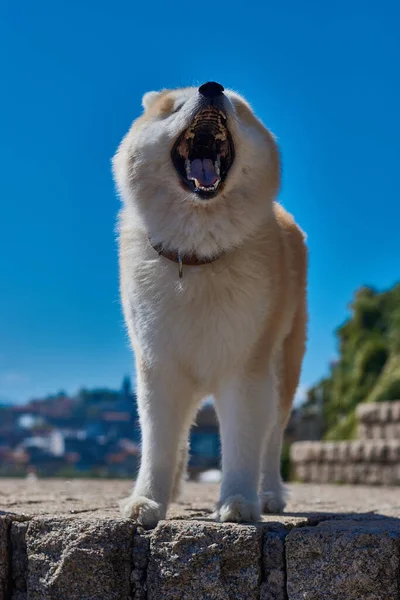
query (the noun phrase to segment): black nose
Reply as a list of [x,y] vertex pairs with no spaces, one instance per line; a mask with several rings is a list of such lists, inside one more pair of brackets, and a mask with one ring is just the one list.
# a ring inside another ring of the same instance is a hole
[[221,95],[224,91],[224,87],[218,83],[214,82],[207,82],[199,87],[199,93],[206,97],[213,97]]

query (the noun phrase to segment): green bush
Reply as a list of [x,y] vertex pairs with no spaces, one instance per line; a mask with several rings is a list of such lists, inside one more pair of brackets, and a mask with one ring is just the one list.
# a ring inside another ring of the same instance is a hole
[[314,405],[322,400],[325,439],[352,439],[356,433],[355,408],[362,401],[388,401],[400,399],[400,282],[392,288],[381,293],[370,287],[364,286],[357,291],[350,307],[352,316],[336,331],[338,340],[339,360],[331,367],[329,376],[319,381],[308,393],[306,408]]

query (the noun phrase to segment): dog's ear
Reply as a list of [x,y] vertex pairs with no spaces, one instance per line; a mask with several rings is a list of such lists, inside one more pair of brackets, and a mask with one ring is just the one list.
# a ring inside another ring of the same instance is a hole
[[160,94],[160,92],[155,91],[151,91],[144,94],[142,100],[142,105],[144,109],[144,110],[148,110]]

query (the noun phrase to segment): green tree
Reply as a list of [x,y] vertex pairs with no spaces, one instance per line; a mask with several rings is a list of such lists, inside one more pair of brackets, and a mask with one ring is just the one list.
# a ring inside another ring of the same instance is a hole
[[358,403],[363,402],[390,401],[400,399],[400,282],[392,288],[380,293],[372,287],[364,286],[357,291],[350,307],[352,316],[336,331],[338,342],[339,359],[330,369],[329,376],[321,380],[309,390],[305,408],[315,406],[319,400],[322,407],[324,430],[324,438],[329,439],[348,439],[354,437],[356,428],[355,409]]

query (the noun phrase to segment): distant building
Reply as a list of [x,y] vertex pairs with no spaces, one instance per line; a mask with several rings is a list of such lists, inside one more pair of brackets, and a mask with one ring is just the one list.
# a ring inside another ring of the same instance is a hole
[[189,471],[191,475],[195,475],[197,472],[205,470],[219,467],[220,463],[220,443],[218,422],[215,410],[213,405],[209,403],[203,405],[197,415],[195,425],[192,427],[190,435],[190,450]]

